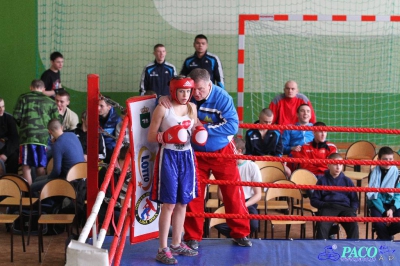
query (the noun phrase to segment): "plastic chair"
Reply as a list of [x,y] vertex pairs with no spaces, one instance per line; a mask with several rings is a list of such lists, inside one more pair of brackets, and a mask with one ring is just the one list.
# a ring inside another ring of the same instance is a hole
[[[266,209],[268,209],[268,205],[271,200],[278,197],[286,197],[292,202],[297,199],[300,203],[300,214],[303,215],[303,199],[300,189],[272,188],[268,188],[265,196],[267,207],[266,205]],[[290,238],[289,237],[290,229],[291,225],[301,225],[300,238],[305,238],[305,227],[306,221],[289,221],[271,220],[271,238],[274,239],[274,225],[286,225],[286,239]],[[279,180],[273,183],[277,184],[295,184],[291,181],[287,180]],[[293,206],[288,206],[291,208]]]
[[[21,233],[23,248],[23,252],[25,252],[25,245],[23,229],[22,218],[21,213],[22,215],[22,195],[21,191],[18,186],[14,181],[6,179],[0,179],[0,196],[4,196],[9,197],[5,199],[7,199],[11,197],[12,201],[19,202],[19,214],[0,214],[0,223],[6,224],[10,224],[11,249],[10,250],[11,262],[13,262],[13,225],[16,220],[20,217],[20,223],[22,234]],[[0,204],[1,205],[9,206],[7,204],[3,204],[4,200]]]
[[[43,224],[64,224],[67,226],[68,238],[70,235],[70,229],[69,225],[73,224],[75,219],[76,213],[76,193],[74,188],[68,181],[61,179],[54,179],[45,184],[40,194],[39,201],[39,214],[40,216],[38,221],[39,227],[39,239],[38,243],[39,255],[39,262],[41,262],[41,252],[43,252],[43,237],[42,230]],[[42,201],[48,198],[57,196],[67,197],[73,200],[75,213],[73,214],[42,214]]]
[[[291,181],[299,185],[314,185],[317,183],[317,179],[315,175],[311,172],[305,169],[299,169],[295,171],[294,171],[291,177]],[[303,211],[309,211],[313,217],[314,216],[315,216],[318,211],[318,209],[312,206],[309,199],[304,199],[310,195],[307,194],[307,190],[301,190],[301,191],[303,198]],[[297,203],[292,205],[292,215],[295,208],[299,211],[301,207],[299,203]],[[313,222],[313,238],[315,238],[315,222]]]
[[[12,174],[7,174],[1,177],[0,178],[2,179],[6,179],[14,181],[18,186],[21,191],[25,194],[22,198],[22,207],[29,207],[30,214],[29,212],[28,236],[27,245],[29,245],[30,241],[31,230],[32,218],[33,210],[33,206],[38,200],[38,198],[32,198],[29,184],[28,183],[24,178],[18,175]],[[13,206],[17,206],[20,204],[11,198],[7,198],[0,203],[3,203],[3,201],[5,205]]]

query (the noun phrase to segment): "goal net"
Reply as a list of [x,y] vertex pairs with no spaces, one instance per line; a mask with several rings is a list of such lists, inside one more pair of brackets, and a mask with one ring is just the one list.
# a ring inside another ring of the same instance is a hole
[[[296,15],[239,15],[239,54],[238,105],[241,118],[250,122],[257,120],[260,110],[268,106],[274,96],[283,92],[284,83],[288,80],[296,80],[300,91],[310,99],[316,112],[317,120],[332,126],[387,128],[399,128],[400,122],[398,108],[400,98],[399,91],[400,67],[400,29],[399,16],[368,16]],[[367,135],[343,133],[329,133],[329,140],[349,142],[361,139],[367,139],[381,145],[398,145],[399,137],[394,135],[372,134]]]

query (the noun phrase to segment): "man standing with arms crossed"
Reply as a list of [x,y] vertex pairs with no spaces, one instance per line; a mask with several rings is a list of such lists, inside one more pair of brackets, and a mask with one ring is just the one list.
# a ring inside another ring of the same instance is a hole
[[[212,83],[208,70],[197,68],[190,72],[189,77],[193,79],[195,83],[195,89],[193,95],[194,101],[197,106],[199,119],[208,133],[208,139],[205,146],[200,146],[192,143],[192,146],[195,151],[206,152],[210,152],[222,154],[235,154],[236,150],[232,139],[238,130],[238,116],[232,99],[226,91]],[[211,172],[217,180],[241,181],[236,161],[235,159],[221,158],[197,157],[197,174],[198,180],[208,180],[210,176]],[[224,202],[226,213],[241,214],[248,214],[243,191],[242,186],[235,186],[226,185],[220,186]],[[184,227],[185,231],[184,240],[188,246],[194,249],[198,249],[198,242],[202,240],[203,230],[204,218],[186,217]],[[250,232],[250,227],[247,219],[227,219],[227,224],[232,230],[230,235],[233,241],[240,246],[250,247],[253,244],[247,238]],[[204,212],[204,201],[205,183],[199,182],[198,197],[191,201],[187,206],[187,212],[201,213]],[[168,108],[172,106],[168,97],[161,97],[159,103]]]

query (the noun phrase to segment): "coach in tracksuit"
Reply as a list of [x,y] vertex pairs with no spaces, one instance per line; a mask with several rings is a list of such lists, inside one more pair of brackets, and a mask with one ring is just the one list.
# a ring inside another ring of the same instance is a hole
[[156,44],[154,47],[154,51],[155,61],[145,66],[142,73],[141,77],[140,88],[140,95],[144,95],[148,91],[154,91],[158,95],[169,95],[169,80],[176,75],[176,71],[175,66],[165,61],[165,58],[167,53],[164,44]]
[[224,78],[222,66],[221,62],[217,55],[209,53],[207,52],[208,44],[208,40],[206,36],[202,34],[198,34],[195,38],[193,45],[195,49],[195,53],[191,56],[186,58],[183,64],[182,70],[179,74],[187,76],[193,69],[200,68],[205,69],[209,72],[210,76],[210,80],[215,84],[224,89]]

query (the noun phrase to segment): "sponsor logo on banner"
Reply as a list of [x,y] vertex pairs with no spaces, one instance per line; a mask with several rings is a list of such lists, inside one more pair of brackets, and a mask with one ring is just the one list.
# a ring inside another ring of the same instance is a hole
[[318,259],[322,261],[327,260],[333,261],[350,262],[364,262],[387,261],[393,261],[395,258],[395,251],[397,250],[391,248],[387,245],[381,245],[378,247],[373,245],[369,246],[368,245],[356,246],[351,247],[349,246],[338,247],[335,243],[334,245],[326,246],[324,251],[318,254]]
[[140,124],[142,128],[148,128],[150,124],[150,112],[148,107],[144,106],[144,107],[139,110],[141,110],[140,119]]
[[151,193],[147,192],[140,197],[136,203],[135,208],[135,217],[138,222],[143,225],[148,225],[155,221],[157,218],[160,212],[160,204],[154,202],[149,199],[150,194]]
[[139,151],[138,156],[138,160],[137,160],[140,178],[137,185],[144,191],[148,191],[150,188],[152,183],[153,175],[152,170],[153,172],[153,166],[155,159],[155,153],[153,153],[145,146],[143,146]]

